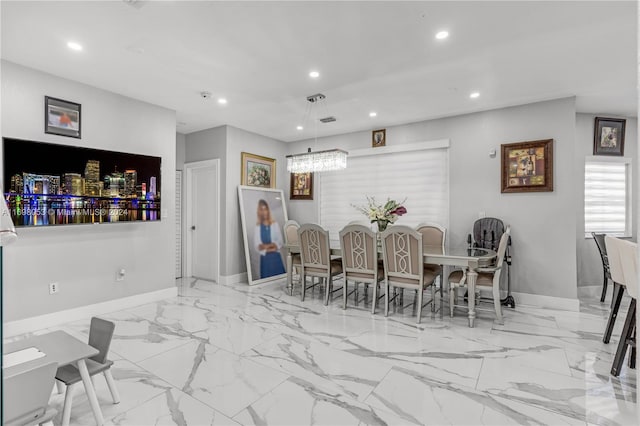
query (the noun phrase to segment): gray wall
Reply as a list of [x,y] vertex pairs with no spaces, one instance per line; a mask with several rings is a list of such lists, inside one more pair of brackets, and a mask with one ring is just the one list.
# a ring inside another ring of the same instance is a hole
[[184,166],[186,151],[186,135],[180,133],[176,133],[176,170],[183,170]]
[[[175,235],[174,230],[174,175],[176,155],[175,115],[173,111],[3,61],[2,66],[2,136],[158,156],[162,157],[162,204],[163,216],[161,222],[100,225],[81,225],[39,228],[20,228],[18,241],[4,249],[4,277],[3,294],[5,321],[11,321],[162,289],[174,286]],[[82,104],[82,140],[44,134],[43,123],[44,95],[62,98]],[[49,282],[59,282],[60,292],[54,295],[47,294]],[[121,267],[127,270],[125,282],[115,282],[116,273]]]
[[[502,218],[512,226],[514,263],[512,270],[512,291],[576,299],[576,229],[574,212],[577,200],[576,179],[583,179],[574,173],[575,107],[574,98],[562,99],[387,128],[387,145],[393,145],[445,138],[450,139],[450,245],[464,245],[469,231],[480,210],[488,215]],[[500,144],[549,138],[555,139],[554,156],[555,168],[554,193],[500,194]],[[340,148],[351,149],[370,147],[371,131],[366,131],[318,139],[317,145],[314,141],[296,142],[290,146],[289,153],[304,152],[309,147],[316,149]],[[314,201],[291,202],[290,217],[301,222],[317,222],[317,195]],[[496,149],[499,154],[493,159],[488,156],[490,149]]]
[[[584,238],[584,200],[582,196],[584,192],[584,179],[577,179],[576,191],[578,195],[576,210],[576,236],[577,258],[577,287],[602,286],[602,263],[596,246],[592,238]],[[575,172],[577,177],[584,177],[584,158],[593,154],[593,142],[594,122],[596,115],[590,114],[576,114],[576,151]],[[632,201],[633,209],[637,209],[639,199],[638,195],[639,189],[636,184],[640,175],[638,168],[638,122],[636,118],[626,118],[625,145],[625,157],[632,157],[632,172],[633,176],[632,193]],[[632,214],[632,235],[636,235],[638,228],[637,214]],[[612,117],[610,114],[602,113],[597,116]]]

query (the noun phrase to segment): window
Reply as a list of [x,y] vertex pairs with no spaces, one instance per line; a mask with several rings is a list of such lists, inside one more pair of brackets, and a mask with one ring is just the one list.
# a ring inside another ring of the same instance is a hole
[[388,152],[385,148],[367,149],[360,153],[354,152],[349,154],[347,169],[339,171],[322,173],[320,177],[320,224],[330,232],[331,239],[337,239],[339,230],[352,221],[368,222],[366,218],[351,205],[361,206],[366,204],[366,196],[374,196],[378,202],[383,203],[389,198],[401,201],[407,198],[405,205],[409,213],[398,220],[398,224],[414,226],[421,222],[433,222],[445,227],[449,226],[449,182],[448,159],[448,140],[436,148],[426,149],[412,149],[401,152]]
[[615,159],[588,157],[585,163],[585,190],[584,194],[585,230],[585,236],[589,237],[591,232],[604,233],[616,236],[631,237],[631,162],[629,158],[619,158]]

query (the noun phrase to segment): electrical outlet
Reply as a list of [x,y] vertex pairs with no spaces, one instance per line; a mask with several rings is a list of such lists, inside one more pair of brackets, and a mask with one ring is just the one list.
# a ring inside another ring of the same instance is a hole
[[123,268],[116,272],[116,281],[119,282],[124,281],[126,273],[126,270]]
[[56,282],[49,284],[49,294],[51,295],[57,293],[59,290],[59,284]]

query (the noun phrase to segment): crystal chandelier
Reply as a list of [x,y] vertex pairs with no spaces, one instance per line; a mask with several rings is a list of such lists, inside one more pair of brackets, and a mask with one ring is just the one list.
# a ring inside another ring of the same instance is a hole
[[[310,147],[307,153],[296,154],[286,156],[287,160],[287,172],[293,173],[324,172],[345,169],[347,166],[347,158],[348,152],[340,149],[334,149],[312,152]],[[324,94],[319,93],[306,98],[309,103],[309,107],[305,116],[305,122],[310,113],[311,108],[317,105],[326,98]],[[315,109],[315,140],[317,146],[317,122],[329,123],[337,120],[332,116],[325,117],[318,120],[317,115],[318,106]]]
[[322,172],[344,169],[347,167],[347,151],[336,149],[312,152],[310,148],[307,153],[291,155],[287,155],[287,171],[291,173]]

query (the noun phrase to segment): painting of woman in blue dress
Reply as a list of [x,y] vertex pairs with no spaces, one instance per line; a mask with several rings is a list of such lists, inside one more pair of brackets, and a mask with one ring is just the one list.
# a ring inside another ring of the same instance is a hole
[[272,218],[270,208],[268,204],[263,198],[258,201],[257,214],[257,222],[254,234],[254,248],[260,255],[260,279],[266,278],[283,274],[286,272],[282,256],[280,251],[283,245],[283,239],[281,229],[278,223]]

